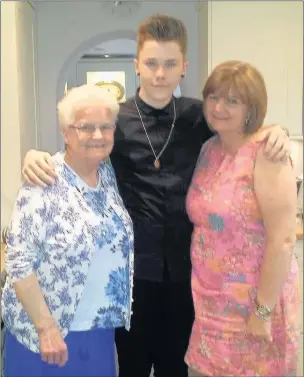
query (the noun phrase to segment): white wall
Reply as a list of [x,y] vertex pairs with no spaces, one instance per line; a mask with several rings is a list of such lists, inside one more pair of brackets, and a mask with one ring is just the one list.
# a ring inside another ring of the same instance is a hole
[[85,52],[87,54],[119,54],[136,55],[136,47],[137,45],[135,40],[121,39],[117,39],[115,40],[107,41],[103,43],[97,45]]
[[21,183],[21,165],[25,151],[36,146],[36,131],[35,70],[34,64],[35,50],[33,37],[35,33],[35,10],[26,2],[11,2],[1,2],[1,122],[1,229],[7,226],[16,195]]
[[19,126],[20,130],[20,134],[21,160],[28,150],[36,147],[38,143],[37,126],[38,121],[37,116],[38,109],[37,82],[36,36],[36,18],[35,9],[27,2],[20,2],[19,0],[16,10],[16,20],[17,40],[18,44],[17,51],[18,73],[19,99],[19,113],[20,121]]
[[198,75],[199,89],[201,94],[208,76],[209,72],[208,68],[209,68],[208,62],[209,48],[209,33],[210,25],[209,14],[208,10],[210,6],[207,2],[202,2],[198,7],[198,68],[199,66]]
[[291,155],[293,162],[296,175],[297,176],[303,175],[303,141],[297,140],[292,140],[291,145]]
[[264,77],[268,93],[268,109],[265,124],[275,123],[284,125],[288,127],[291,135],[300,137],[303,132],[303,44],[303,3],[298,1],[214,1],[208,3],[209,13],[209,43],[208,59],[209,65],[209,72],[218,64],[226,60],[242,60],[250,63],[260,70]]
[[16,193],[20,184],[20,141],[19,118],[19,106],[17,64],[17,50],[16,15],[15,11],[16,5],[14,2],[2,2],[1,5],[1,96],[1,205],[1,229],[7,224]]
[[[103,34],[121,31],[121,35],[115,38],[128,38],[127,34],[134,36],[139,23],[145,18],[155,13],[165,13],[179,18],[184,21],[189,33],[189,45],[188,58],[190,63],[189,72],[183,82],[183,95],[199,96],[200,89],[197,82],[198,70],[198,54],[197,43],[198,37],[196,3],[191,1],[183,2],[142,2],[140,10],[131,16],[118,18],[106,13],[99,2],[76,2],[72,1],[51,2],[37,1],[37,35],[38,67],[40,110],[39,114],[40,122],[40,148],[52,152],[56,151],[58,143],[58,135],[56,111],[57,93],[63,93],[64,83],[63,79],[61,92],[57,90],[58,78],[62,73],[62,69],[71,55],[77,50],[80,58],[82,53],[98,43],[96,38],[99,34],[101,39]],[[90,46],[86,41],[94,39],[94,43]],[[82,52],[78,48],[83,45]]]

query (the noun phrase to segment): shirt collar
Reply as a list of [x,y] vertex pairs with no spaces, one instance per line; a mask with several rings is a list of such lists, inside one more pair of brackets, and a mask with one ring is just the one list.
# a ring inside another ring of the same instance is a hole
[[145,113],[147,115],[172,115],[173,113],[173,106],[172,102],[174,97],[173,96],[171,100],[164,108],[158,109],[157,109],[148,104],[143,100],[140,98],[139,93],[140,88],[138,88],[135,97],[136,102],[141,112]]

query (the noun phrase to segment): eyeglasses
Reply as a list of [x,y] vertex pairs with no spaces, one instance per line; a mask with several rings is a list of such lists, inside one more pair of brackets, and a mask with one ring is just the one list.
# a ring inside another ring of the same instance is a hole
[[243,103],[240,100],[234,97],[229,96],[227,97],[221,97],[217,95],[213,94],[209,94],[207,97],[208,102],[216,104],[219,103],[220,99],[223,98],[224,100],[224,104],[226,107],[230,107],[230,108],[239,106]]
[[114,131],[116,127],[116,125],[114,124],[107,124],[97,125],[88,123],[84,123],[77,126],[72,125],[68,126],[77,130],[81,133],[88,135],[92,135],[95,133],[96,129],[99,129],[102,134],[108,134]]

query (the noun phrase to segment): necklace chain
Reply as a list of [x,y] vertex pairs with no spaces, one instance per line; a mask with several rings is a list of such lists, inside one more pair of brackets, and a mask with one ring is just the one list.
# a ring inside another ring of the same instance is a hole
[[160,166],[159,159],[164,152],[167,147],[169,142],[175,125],[176,119],[176,111],[175,102],[173,98],[173,104],[174,116],[169,135],[168,135],[167,139],[160,152],[157,155],[154,149],[152,144],[145,126],[143,120],[138,106],[135,100],[134,99],[135,106],[136,104],[137,111],[141,121],[142,126],[144,130],[151,149],[155,158],[154,165],[157,168],[161,167]]

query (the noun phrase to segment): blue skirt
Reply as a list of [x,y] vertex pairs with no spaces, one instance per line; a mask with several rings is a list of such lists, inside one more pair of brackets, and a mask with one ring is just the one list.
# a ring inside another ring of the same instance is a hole
[[17,341],[17,339],[7,330],[5,330],[4,363],[4,373],[5,377],[85,377],[116,377],[115,358],[114,329],[95,329],[86,331],[69,332],[65,339],[68,350],[68,360],[65,366],[61,367],[43,362],[39,353],[34,353]]

